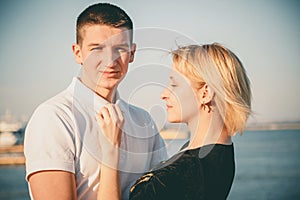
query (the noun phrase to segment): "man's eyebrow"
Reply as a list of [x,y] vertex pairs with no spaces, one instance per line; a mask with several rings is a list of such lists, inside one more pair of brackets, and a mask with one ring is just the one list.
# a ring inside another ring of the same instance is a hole
[[121,47],[119,46],[124,47],[130,47],[130,44],[126,43],[122,43],[114,45],[115,46]]
[[106,46],[103,44],[96,43],[92,43],[87,45],[88,47],[101,46]]
[[[105,45],[106,44],[98,43],[92,43],[87,45],[88,47],[92,47],[97,46],[104,47]],[[122,47],[130,47],[130,44],[126,43],[119,43],[121,44],[116,44],[113,46]]]

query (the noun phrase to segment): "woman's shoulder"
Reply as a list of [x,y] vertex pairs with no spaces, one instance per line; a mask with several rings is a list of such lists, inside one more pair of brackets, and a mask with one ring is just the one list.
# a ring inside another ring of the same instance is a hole
[[[151,172],[159,173],[159,172],[171,169],[173,170],[176,169],[184,168],[192,166],[195,164],[199,164],[200,161],[199,160],[198,156],[193,152],[189,150],[185,150],[177,153],[167,160],[162,162],[157,166],[153,169],[152,168]],[[193,164],[191,165],[188,164]]]
[[[139,197],[143,197],[144,198],[146,194],[151,196],[154,195],[152,199],[159,199],[170,198],[174,196],[174,198],[184,198],[184,195],[191,189],[190,186],[197,185],[203,185],[201,165],[200,160],[188,151],[184,151],[177,154],[164,163],[159,167],[147,173],[138,180],[136,182],[132,187],[130,191],[132,199]],[[199,188],[196,189],[199,190]]]
[[190,177],[187,176],[193,176],[199,173],[195,172],[200,170],[198,169],[201,169],[201,163],[200,159],[189,151],[185,151],[177,154],[172,157],[166,161],[161,162],[161,164],[147,173],[138,180],[137,183],[142,182],[153,181],[153,179],[159,180],[160,183],[164,183],[165,181],[168,185],[170,181],[171,182],[178,180],[182,180],[185,178],[189,179]]
[[202,199],[205,193],[204,188],[206,175],[204,172],[207,167],[217,163],[216,161],[221,159],[225,152],[233,150],[233,145],[222,145],[216,144],[201,147],[194,149],[185,150],[178,153],[154,169],[147,173],[138,180],[136,182],[132,187],[130,191],[131,199],[172,199],[173,197],[176,199]]

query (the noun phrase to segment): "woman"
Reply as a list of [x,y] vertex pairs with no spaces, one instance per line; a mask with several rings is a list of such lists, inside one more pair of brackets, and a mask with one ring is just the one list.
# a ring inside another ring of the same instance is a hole
[[[242,133],[245,127],[247,119],[251,112],[251,93],[249,80],[242,64],[235,54],[221,45],[215,43],[201,46],[193,45],[179,48],[173,52],[173,64],[170,79],[170,85],[162,92],[161,97],[167,104],[168,121],[176,123],[180,122],[188,124],[191,134],[190,141],[184,149],[158,167],[145,174],[131,188],[130,199],[225,199],[228,195],[233,181],[235,169],[233,145],[231,139],[237,132]],[[117,148],[120,144],[120,139],[116,139],[122,133],[117,124],[123,124],[122,114],[116,105],[110,105],[110,107],[102,109],[98,118],[103,133]],[[101,173],[107,181],[105,184],[114,182],[114,192],[99,188],[99,194],[115,194],[118,189],[118,171],[112,169],[106,174]],[[112,151],[110,158],[116,161],[118,156],[118,151]],[[114,126],[108,124],[113,122]]]

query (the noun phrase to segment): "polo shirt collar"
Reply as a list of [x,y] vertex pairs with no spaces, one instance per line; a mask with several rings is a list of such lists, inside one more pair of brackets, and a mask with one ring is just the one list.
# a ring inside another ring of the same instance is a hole
[[[110,103],[109,101],[98,95],[96,93],[86,86],[81,82],[79,77],[74,77],[70,86],[69,87],[73,93],[74,97],[74,98],[78,100],[80,104],[90,107],[90,109],[92,109],[97,113],[99,112],[102,107]],[[117,90],[114,99],[114,103],[119,99],[120,99],[118,91]]]

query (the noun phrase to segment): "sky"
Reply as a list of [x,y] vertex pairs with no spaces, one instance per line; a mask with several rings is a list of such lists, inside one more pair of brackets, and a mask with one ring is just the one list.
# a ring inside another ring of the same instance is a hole
[[150,112],[158,123],[164,123],[165,117],[164,102],[159,99],[159,95],[168,80],[168,75],[171,61],[167,53],[178,45],[191,44],[200,44],[216,42],[221,43],[236,53],[243,63],[246,69],[251,82],[253,97],[253,114],[249,121],[254,123],[288,121],[300,121],[300,77],[300,26],[298,21],[300,17],[300,2],[296,0],[281,1],[277,0],[256,0],[250,1],[244,0],[212,1],[196,0],[174,1],[169,0],[163,1],[159,0],[145,1],[134,0],[122,1],[32,1],[2,0],[0,6],[0,115],[9,109],[18,119],[30,117],[34,110],[38,105],[67,87],[80,70],[80,66],[74,61],[71,46],[75,41],[75,24],[77,16],[88,6],[96,2],[108,2],[118,5],[126,11],[134,22],[137,51],[134,63],[131,64],[126,78],[118,88],[124,100],[144,108]]

